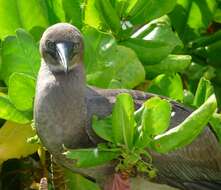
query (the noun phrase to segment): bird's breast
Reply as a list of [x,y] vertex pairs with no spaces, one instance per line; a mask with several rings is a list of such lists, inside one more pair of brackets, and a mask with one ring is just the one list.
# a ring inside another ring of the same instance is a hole
[[80,80],[79,76],[73,76],[72,73],[65,75],[60,74],[55,75],[49,72],[40,71],[38,78],[35,101],[35,111],[34,115],[36,128],[39,135],[44,145],[49,149],[53,146],[57,146],[61,147],[63,144],[68,147],[72,147],[81,146],[80,143],[85,136],[85,132],[84,128],[86,124],[86,108],[84,94],[85,90],[84,89],[85,87],[78,81]]

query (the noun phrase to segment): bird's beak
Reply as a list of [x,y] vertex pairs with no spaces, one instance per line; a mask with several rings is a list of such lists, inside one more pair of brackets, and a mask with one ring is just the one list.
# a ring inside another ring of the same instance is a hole
[[57,51],[60,58],[60,62],[64,69],[65,73],[67,73],[69,69],[68,67],[69,63],[68,65],[69,57],[69,51],[70,53],[69,48],[69,46],[65,43],[57,43],[56,46]]

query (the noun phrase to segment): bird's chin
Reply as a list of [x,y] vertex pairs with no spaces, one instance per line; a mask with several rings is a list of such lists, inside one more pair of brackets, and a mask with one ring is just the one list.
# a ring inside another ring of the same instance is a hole
[[62,73],[67,74],[73,70],[74,70],[74,69],[78,64],[75,63],[75,64],[69,66],[68,69],[65,69],[63,65],[59,64],[58,65],[54,65],[48,64],[49,69],[51,72],[58,73]]

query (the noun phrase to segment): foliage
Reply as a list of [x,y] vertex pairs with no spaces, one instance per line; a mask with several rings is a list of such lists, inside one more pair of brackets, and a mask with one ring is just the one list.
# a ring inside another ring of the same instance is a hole
[[15,123],[7,121],[0,130],[0,164],[1,164],[5,161],[11,158],[18,158],[25,157],[30,154],[34,153],[38,148],[38,144],[31,144],[27,142],[27,137],[32,137],[35,133],[35,131],[28,125],[19,125]]
[[[108,122],[106,123],[107,127],[104,125],[103,120],[97,120],[92,124],[96,134],[105,139],[111,139],[107,144],[100,144],[97,148],[85,149],[77,149],[69,150],[64,153],[67,157],[76,161],[76,167],[90,167],[104,164],[112,160],[118,160],[118,164],[115,168],[116,172],[126,173],[130,176],[133,171],[147,173],[151,177],[155,176],[155,171],[152,165],[152,159],[146,148],[150,148],[159,153],[167,153],[190,144],[203,130],[215,111],[217,106],[215,95],[212,95],[196,110],[181,123],[177,126],[168,130],[171,113],[171,106],[169,102],[158,97],[151,98],[146,101],[138,112],[134,112],[134,103],[132,97],[126,93],[122,93],[117,96],[112,115],[112,123]],[[109,120],[110,116],[106,119]]]
[[[88,84],[104,88],[135,88],[169,97],[194,108],[201,106],[214,91],[216,95],[219,108],[221,107],[221,95],[220,58],[219,53],[221,49],[221,2],[217,0],[138,0],[108,0],[104,1],[100,0],[47,0],[43,1],[29,0],[0,0],[0,110],[0,118],[12,123],[16,132],[22,129],[23,124],[29,125],[32,121],[32,113],[36,79],[40,64],[40,55],[38,49],[39,41],[43,31],[49,26],[58,22],[68,22],[77,26],[82,32],[84,36],[85,46],[84,62],[86,71]],[[103,121],[99,121],[96,126],[106,126],[105,130],[97,132],[105,139],[112,142],[114,137],[110,136],[111,128]],[[221,122],[219,113],[215,113],[210,122],[219,139]],[[131,134],[127,131],[131,136],[125,142],[125,136],[123,141],[131,147],[132,136],[136,139],[136,134]],[[6,142],[2,145],[10,153],[14,148]],[[23,136],[17,135],[15,139],[23,143]],[[6,128],[4,124],[0,131],[0,137],[2,134],[2,130]],[[22,153],[16,157],[28,155]],[[11,158],[9,154],[4,160]],[[167,128],[162,126],[162,132]],[[27,132],[27,138],[31,136]],[[29,153],[33,152],[31,147]],[[111,123],[111,117],[108,122]],[[122,141],[122,137],[118,137]]]

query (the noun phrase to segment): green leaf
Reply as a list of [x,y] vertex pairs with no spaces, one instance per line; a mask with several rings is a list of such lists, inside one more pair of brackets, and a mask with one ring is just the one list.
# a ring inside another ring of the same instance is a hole
[[129,149],[133,147],[133,142],[135,126],[134,113],[134,103],[132,98],[131,95],[130,95],[126,93],[120,93],[116,98],[116,102],[113,109],[112,118],[112,130],[114,140],[116,144],[125,144]]
[[141,107],[134,112],[134,116],[137,126],[141,125],[141,119],[145,106],[144,108],[144,103]]
[[50,24],[54,24],[60,22],[65,22],[65,13],[63,9],[63,0],[46,0],[48,1],[44,1],[45,5],[44,9],[45,13],[47,13],[48,20]]
[[185,73],[185,74],[188,78],[190,80],[199,80],[204,74],[207,68],[206,67],[194,62],[191,62],[191,63],[184,73]]
[[210,45],[211,44],[216,42],[217,41],[221,40],[221,30],[219,30],[211,34],[204,36],[199,37],[192,41],[188,43],[189,48],[197,48]]
[[81,29],[82,27],[82,21],[83,17],[82,19],[83,13],[82,14],[81,4],[82,0],[63,0],[62,2],[66,17],[66,21],[67,21],[74,25],[78,28]]
[[160,74],[162,75],[158,75],[154,80],[152,80],[150,85],[147,91],[153,93],[169,97],[173,99],[182,101],[183,99],[183,87],[181,77],[180,78],[179,74],[170,74],[172,75]]
[[114,0],[114,4],[113,2],[112,4],[117,13],[120,19],[121,18],[127,17],[127,14],[126,16],[125,11],[128,7],[130,3],[130,0],[129,1],[127,0]]
[[173,48],[168,44],[167,43],[153,40],[145,40],[137,38],[131,38],[127,40],[120,43],[120,44],[130,48],[134,50],[136,53],[138,57],[142,62],[142,63],[146,65],[151,64],[155,64],[159,62],[170,54]]
[[18,111],[15,107],[10,101],[8,97],[5,95],[1,94],[0,97],[0,118],[4,119],[18,123],[23,124],[29,123],[31,120],[30,115],[28,113],[24,112]]
[[141,124],[143,129],[149,136],[153,136],[158,135],[164,132],[168,127],[170,122],[171,110],[172,109],[170,104],[167,100],[159,98],[160,97],[155,97],[151,98],[144,103],[144,109],[142,117],[142,124]]
[[65,181],[68,189],[77,190],[100,190],[99,185],[94,182],[93,182],[78,174],[76,174],[71,171],[67,169],[64,169]]
[[110,27],[111,31],[116,34],[121,30],[121,25],[119,16],[118,16],[116,11],[113,7],[110,1],[111,0],[104,0],[106,1],[100,0],[96,0],[95,2],[95,6],[97,10],[100,15],[100,17],[105,24]]
[[31,144],[27,142],[27,139],[35,135],[35,132],[30,125],[22,125],[7,121],[2,127],[0,130],[0,163],[1,165],[3,161],[9,160],[8,159],[25,157],[29,155],[34,153],[38,149],[39,145],[35,144]]
[[89,84],[104,88],[132,88],[136,86],[143,81],[145,77],[145,73],[144,69],[142,65],[136,56],[136,55],[131,49],[124,47],[115,45],[117,44],[113,37],[105,33],[98,32],[98,31],[92,28],[87,28],[84,32],[86,44],[85,42],[85,54],[84,61],[86,65],[87,81]]
[[202,77],[199,82],[195,95],[193,105],[197,107],[201,106],[214,92],[213,86],[212,85],[209,80],[206,80],[206,79]]
[[166,0],[168,1],[162,0],[131,0],[127,10],[126,11],[126,15],[128,15],[128,19],[134,24],[142,24],[147,22],[153,19],[158,18],[172,11],[176,3],[176,0]]
[[192,107],[193,106],[194,96],[192,93],[192,92],[189,91],[184,89],[184,93],[183,102],[182,103],[187,106]]
[[166,43],[171,46],[172,51],[175,47],[179,46],[181,47],[183,46],[182,42],[177,35],[172,29],[170,21],[167,15],[164,16],[159,18],[151,21],[151,22],[138,29],[132,36],[132,38],[137,38],[145,40],[152,40],[160,42]]
[[71,159],[76,160],[76,166],[79,167],[91,167],[104,164],[112,160],[117,158],[119,156],[119,152],[115,152],[110,150],[110,151],[99,150],[98,148],[89,148],[87,149],[80,149],[70,150],[64,153],[65,154],[67,158]]
[[47,12],[44,1],[30,0],[28,2],[25,0],[0,0],[0,18],[1,16],[0,25],[0,38],[2,38],[10,34],[14,34],[16,29],[21,27],[26,29],[29,30],[33,27],[36,26],[47,27],[49,24],[47,17]]
[[112,120],[111,116],[109,116],[105,118],[100,120],[95,117],[93,117],[92,126],[93,129],[98,136],[107,141],[112,142],[113,142],[112,127]]
[[202,105],[183,121],[182,123],[175,127],[169,130],[161,135],[156,136],[152,142],[151,143],[151,148],[157,152],[160,153],[166,153],[183,147],[191,143],[203,130],[206,126],[216,109],[217,108],[217,104],[216,100],[215,95],[213,95],[208,98],[206,102]]
[[220,67],[220,56],[218,56],[218,55],[221,50],[221,40],[217,41],[216,42],[209,45],[203,48],[205,48],[204,56],[206,57],[207,61],[208,64],[216,67]]
[[97,29],[99,29],[102,25],[103,27],[103,24],[98,11],[95,6],[95,4],[96,0],[87,0],[85,5],[84,16],[84,23],[88,25]]
[[170,16],[172,23],[179,35],[185,42],[189,41],[194,38],[207,29],[209,25],[212,21],[217,5],[216,0],[177,0],[177,4]]
[[158,97],[154,97],[149,99],[144,103],[144,108],[142,116],[142,121],[140,129],[140,135],[138,140],[136,144],[139,148],[144,148],[148,145],[151,140],[152,137],[160,134],[164,132],[169,126],[171,114],[171,106],[169,102]]
[[40,57],[39,53],[38,46],[34,41],[33,39],[28,33],[21,29],[17,29],[16,36],[12,36],[8,37],[3,41],[2,48],[2,67],[1,72],[0,74],[2,79],[7,83],[11,74],[15,72],[28,74],[36,78],[39,69],[40,63]]
[[218,23],[221,23],[221,9],[220,8],[216,10],[214,17],[214,21]]
[[8,91],[9,97],[11,101],[15,106],[17,109],[22,111],[31,110],[33,106],[33,101],[35,94],[35,84],[36,82],[34,78],[26,74],[19,73],[15,73],[11,75],[9,81],[9,89]]
[[160,74],[169,74],[178,72],[182,72],[186,70],[184,69],[187,69],[191,62],[191,56],[187,55],[170,55],[164,59],[159,63],[158,64],[150,65],[145,66],[146,75],[148,79],[151,79],[155,77]]
[[212,128],[215,132],[215,134],[217,137],[220,143],[221,143],[221,114],[215,113],[214,113],[209,122],[212,127]]

